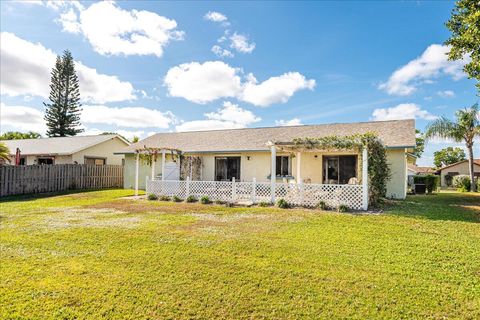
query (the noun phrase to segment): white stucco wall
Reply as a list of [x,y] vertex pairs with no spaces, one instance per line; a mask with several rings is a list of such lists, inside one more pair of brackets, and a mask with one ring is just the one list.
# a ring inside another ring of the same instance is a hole
[[[131,154],[125,155],[124,178],[124,188],[129,189],[133,189],[135,186],[135,155]],[[151,172],[152,172],[150,164],[140,161],[139,170],[139,188],[144,190],[146,185],[146,176],[151,177]],[[160,155],[155,163],[155,176],[161,174],[161,157]],[[166,163],[171,163],[173,160],[170,154],[166,154]]]
[[391,170],[391,177],[387,184],[387,197],[397,199],[403,199],[406,197],[407,187],[407,162],[406,153],[404,149],[391,149],[387,151],[387,160],[390,166]]
[[118,137],[113,138],[91,147],[80,151],[72,155],[72,159],[70,163],[77,161],[78,164],[85,164],[85,157],[102,158],[106,158],[106,165],[121,165],[124,157],[123,155],[115,155],[114,153],[124,148],[128,145]]

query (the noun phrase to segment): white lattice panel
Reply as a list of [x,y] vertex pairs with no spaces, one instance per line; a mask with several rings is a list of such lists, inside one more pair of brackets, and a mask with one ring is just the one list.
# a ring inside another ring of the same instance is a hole
[[[147,182],[147,193],[153,193],[159,196],[164,195],[171,196],[175,195],[183,199],[191,195],[198,199],[203,196],[207,196],[213,201],[217,200],[233,202],[242,201],[251,201],[255,203],[271,201],[271,183],[211,181],[164,181],[158,180]],[[306,184],[275,183],[275,199],[284,199],[289,203],[293,205],[312,207],[317,206],[320,201],[324,201],[330,207],[335,208],[341,205],[345,205],[352,209],[358,210],[362,208],[362,197],[363,189],[361,185]]]

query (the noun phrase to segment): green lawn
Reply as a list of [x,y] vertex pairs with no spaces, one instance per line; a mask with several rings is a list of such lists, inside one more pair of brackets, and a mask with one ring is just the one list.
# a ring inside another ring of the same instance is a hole
[[0,318],[5,319],[86,319],[113,318],[122,319],[209,318],[248,319],[347,318],[370,319],[374,318],[435,319],[453,318],[480,319],[480,194],[444,193],[432,196],[415,196],[393,203],[381,214],[341,214],[316,210],[284,210],[272,208],[227,208],[222,206],[125,199],[133,191],[123,190],[108,190],[37,198],[17,197],[0,202]]

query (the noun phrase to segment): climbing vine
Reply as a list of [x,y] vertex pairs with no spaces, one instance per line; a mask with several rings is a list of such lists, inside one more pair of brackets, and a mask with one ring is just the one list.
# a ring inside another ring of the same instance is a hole
[[375,133],[367,133],[363,134],[358,134],[347,136],[329,136],[318,138],[297,138],[293,140],[294,147],[309,149],[334,150],[354,150],[360,152],[365,146],[368,152],[369,198],[369,204],[372,206],[378,206],[386,195],[386,186],[391,174],[390,166],[387,161],[386,150],[384,145]]

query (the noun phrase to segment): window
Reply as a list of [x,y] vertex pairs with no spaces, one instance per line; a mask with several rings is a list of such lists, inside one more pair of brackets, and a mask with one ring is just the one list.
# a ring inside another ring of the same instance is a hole
[[53,165],[54,163],[54,157],[39,157],[37,161],[38,164],[41,165]]
[[290,157],[288,156],[276,156],[276,176],[286,176],[291,175]]
[[85,157],[85,164],[92,165],[105,165],[106,163],[106,158],[101,158]]
[[448,172],[448,175],[452,177],[459,175],[459,172]]
[[25,157],[21,157],[19,160],[19,165],[25,165],[26,163],[26,158]]
[[350,179],[357,177],[357,156],[329,156],[323,158],[323,183],[328,184],[348,184]]
[[240,180],[240,157],[215,157],[215,181],[231,181],[234,176],[236,180]]

